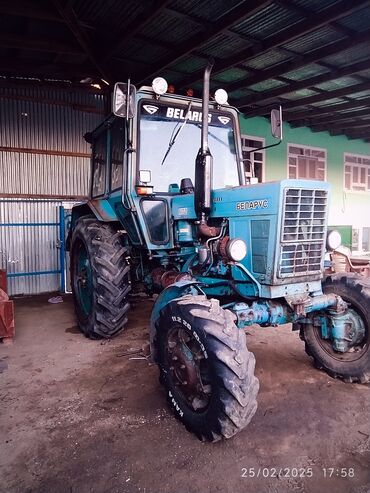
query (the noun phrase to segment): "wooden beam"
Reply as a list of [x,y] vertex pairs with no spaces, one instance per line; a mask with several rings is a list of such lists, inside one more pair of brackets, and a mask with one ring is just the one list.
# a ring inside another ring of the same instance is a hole
[[[334,122],[330,125],[329,130],[334,130],[346,128],[351,129],[360,129],[365,127],[366,128],[370,126],[370,120],[361,120],[359,121],[335,122]],[[328,130],[328,126],[321,124],[317,125],[315,124],[311,127],[317,131],[319,131]]]
[[[329,101],[332,99],[340,98],[344,96],[355,94],[359,92],[366,91],[370,90],[370,80],[369,82],[358,84],[354,84],[350,86],[331,91],[324,91],[319,94],[303,98],[299,98],[295,100],[280,100],[278,103],[282,105],[283,109],[291,109],[315,103],[323,101]],[[251,108],[246,114],[252,114],[255,116],[268,114],[271,111],[272,107],[276,107],[277,102],[275,105],[268,105],[264,107],[255,108]]]
[[370,115],[370,107],[368,109],[343,113],[333,113],[328,115],[313,117],[309,118],[311,119],[297,120],[293,121],[290,123],[293,128],[298,127],[304,126],[321,125],[330,125],[332,123],[340,122],[344,122],[348,120],[353,120],[356,118]]
[[367,132],[361,133],[363,132],[355,133],[357,132],[352,132],[347,128],[343,128],[342,130],[338,130],[332,133],[330,131],[330,135],[344,135],[349,139],[364,139],[370,136],[370,127]]
[[164,57],[151,66],[149,70],[138,75],[136,78],[138,84],[143,82],[160,72],[169,66],[192,52],[213,38],[225,32],[235,24],[239,24],[248,17],[251,16],[266,6],[272,3],[272,0],[250,0],[246,3],[245,1],[233,8],[227,13],[218,18],[211,26],[207,28],[202,32],[195,35],[176,46],[170,56]]
[[105,80],[109,81],[111,78],[104,67],[100,63],[97,58],[92,47],[89,39],[82,29],[80,28],[79,21],[74,11],[70,9],[68,10],[63,6],[60,0],[52,0],[53,3],[59,14],[80,45],[87,56],[96,68],[100,74]]
[[[307,33],[317,30],[321,27],[335,20],[342,18],[363,7],[370,4],[370,0],[362,0],[355,3],[347,0],[341,0],[333,5],[317,13],[312,14],[308,17],[283,31],[271,36],[264,42],[262,42],[262,47],[256,50],[254,46],[240,51],[233,57],[229,57],[221,64],[214,68],[213,74],[222,72],[232,68],[238,64],[260,55],[302,36]],[[202,79],[202,71],[197,71],[182,82],[182,86],[190,86]],[[272,77],[269,75],[262,79],[251,82],[247,80],[247,85],[249,86],[255,83]],[[292,67],[280,73],[281,74],[295,68],[296,67]],[[274,75],[280,75],[279,72],[274,70]],[[349,43],[345,49],[352,46]],[[318,55],[320,50],[316,50]]]
[[16,16],[20,16],[34,19],[57,22],[62,24],[64,21],[58,15],[49,8],[41,7],[35,2],[31,2],[23,0],[13,0],[10,2],[0,2],[0,15]]
[[[366,61],[355,63],[345,67],[335,68],[329,72],[302,80],[290,83],[285,86],[278,87],[269,91],[254,92],[253,95],[237,100],[236,105],[241,108],[254,104],[261,101],[266,105],[266,101],[300,90],[307,88],[311,88],[316,85],[350,75],[363,71],[369,70],[370,64],[370,60],[366,60]],[[237,88],[240,88],[239,81],[226,86],[227,91],[230,93]]]
[[[18,17],[25,17],[30,19],[34,19],[65,24],[65,22],[54,10],[49,8],[46,4],[41,7],[36,2],[32,2],[24,0],[14,0],[6,2],[7,1],[0,2],[0,14],[3,15]],[[89,24],[80,20],[79,25],[85,29],[95,29]]]
[[18,59],[18,60],[2,57],[4,58],[0,58],[0,74],[3,75],[37,77],[62,78],[74,78],[79,79],[87,77],[98,77],[101,75],[97,72],[96,68],[89,64],[67,64],[65,63],[61,64],[49,63]]
[[[294,112],[284,111],[284,117],[286,121],[290,121],[302,120],[313,117],[330,114],[334,114],[338,112],[347,110],[349,109],[366,107],[370,106],[370,97],[357,100],[352,100],[342,104],[331,104],[326,106],[314,107],[309,108],[299,112],[295,111]],[[369,112],[370,114],[370,107]]]
[[85,56],[85,53],[75,46],[65,43],[56,41],[51,38],[39,39],[33,37],[11,35],[9,34],[0,34],[0,47],[15,49],[19,49],[23,51],[34,51],[52,53],[56,54],[79,55]]

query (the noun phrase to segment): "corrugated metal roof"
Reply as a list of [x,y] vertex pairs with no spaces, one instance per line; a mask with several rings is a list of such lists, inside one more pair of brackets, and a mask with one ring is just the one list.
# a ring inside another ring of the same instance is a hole
[[[313,76],[323,74],[321,88],[345,87],[345,79],[333,85],[328,72],[357,62],[370,60],[370,5],[364,0],[349,2],[342,0],[302,0],[250,2],[246,0],[173,0],[165,1],[109,0],[105,3],[98,0],[73,0],[73,11],[78,17],[80,36],[68,27],[56,9],[54,18],[48,21],[15,13],[0,15],[0,74],[7,76],[17,74],[38,77],[72,78],[74,82],[91,76],[94,80],[104,78],[113,83],[115,78],[124,79],[129,76],[134,81],[148,83],[155,74],[167,75],[181,91],[190,86],[199,89],[207,56],[216,58],[212,85],[218,84],[229,85],[234,96],[245,94],[244,88],[251,86],[255,89],[256,105],[262,115],[265,93],[271,106],[282,94],[292,98],[296,97],[294,81],[307,81],[308,91]],[[271,91],[278,86],[275,80],[282,76],[292,84],[283,94]],[[361,65],[358,69],[362,78],[370,77]],[[90,49],[81,46],[81,37],[86,38]],[[313,51],[317,59],[314,64],[309,54]],[[302,92],[306,90],[301,82],[298,86]],[[239,70],[243,65],[246,69],[246,74]],[[11,36],[15,34],[19,37],[14,40]],[[239,17],[235,16],[236,7]]]
[[370,21],[370,7],[366,7],[368,8],[361,9],[356,12],[352,13],[351,15],[337,21],[339,25],[343,26],[347,28],[352,29],[356,32],[360,32],[365,31],[369,29]]
[[321,101],[314,103],[312,103],[312,107],[321,108],[319,107],[326,106],[324,107],[329,106],[333,107],[333,111],[334,109],[336,104],[343,104],[343,99],[341,98],[330,98],[330,94],[325,101]]
[[352,85],[356,84],[360,81],[354,77],[344,77],[333,80],[320,84],[314,86],[322,90],[329,91],[339,89],[344,87],[348,87]]
[[234,82],[238,80],[247,77],[250,72],[246,71],[237,67],[232,69],[219,73],[214,77],[213,76],[213,81],[228,82]]
[[293,58],[293,54],[291,57],[285,53],[277,50],[272,50],[260,55],[255,57],[242,64],[248,68],[249,67],[256,69],[262,70],[262,69],[276,65],[281,62],[286,61]]
[[109,34],[118,31],[122,31],[129,26],[137,16],[143,12],[144,8],[149,4],[145,1],[138,2],[137,0],[126,0],[123,2],[120,0],[110,0],[102,3],[101,0],[79,0],[74,3],[73,8],[80,20],[93,26],[103,26],[110,29]]
[[228,0],[226,3],[225,0],[212,0],[212,2],[207,1],[191,0],[175,0],[169,4],[169,7],[184,13],[193,15],[201,19],[212,22],[216,20],[226,12],[230,10],[234,7],[241,3],[241,0]]
[[245,21],[235,27],[233,30],[239,33],[254,37],[258,39],[264,40],[270,36],[275,35],[280,31],[297,22],[300,20],[300,16],[295,12],[290,11],[279,5],[272,4],[251,16]]
[[324,67],[317,64],[311,64],[297,70],[294,70],[290,72],[285,73],[283,77],[294,81],[298,81],[310,78],[311,77],[326,73],[330,74],[330,69]]
[[[309,89],[301,89],[303,90],[296,91],[289,94],[285,94],[284,96],[284,100],[290,100],[288,101],[298,100],[307,97],[317,95],[317,92]],[[304,100],[302,100],[302,104],[304,104]]]
[[249,87],[252,91],[256,91],[258,92],[270,90],[275,88],[280,87],[286,86],[287,85],[283,82],[277,80],[271,79],[249,86]]
[[218,57],[222,52],[222,58],[226,58],[233,55],[239,51],[248,48],[252,44],[245,40],[238,38],[232,38],[226,34],[222,34],[211,40],[203,46],[201,52],[209,56]]
[[318,12],[330,6],[335,4],[338,0],[293,0],[293,4],[303,8],[305,8],[312,11],[313,12]]
[[165,12],[156,16],[155,21],[143,29],[144,34],[149,37],[170,43],[179,43],[190,37],[199,33],[203,30],[202,26],[186,21],[186,19],[178,19]]
[[241,88],[238,90],[234,91],[231,93],[230,94],[230,98],[234,100],[235,99],[237,99],[252,95],[253,93],[253,92],[246,88]]
[[176,70],[180,70],[184,72],[185,73],[191,73],[200,69],[204,69],[205,63],[204,58],[200,58],[196,56],[192,55],[184,58],[180,61],[176,63],[171,65],[172,68]]
[[290,42],[283,45],[284,48],[291,50],[297,53],[303,53],[311,51],[321,46],[326,45],[344,38],[346,36],[343,34],[337,33],[339,32],[330,26],[326,26],[319,29],[309,33]]
[[365,43],[358,44],[347,50],[341,52],[337,54],[325,57],[324,56],[322,60],[325,62],[338,67],[348,65],[355,62],[364,60],[368,60],[370,56],[370,43],[364,42]]
[[[368,90],[364,91],[354,92],[351,94],[351,98],[358,100],[367,97],[367,99],[370,95],[370,91]],[[370,113],[369,111],[369,115],[370,117]]]
[[126,53],[129,53],[131,59],[135,59],[140,62],[147,64],[148,60],[151,60],[152,63],[164,56],[168,53],[168,49],[164,48],[156,43],[149,44],[144,40],[135,38],[130,40],[125,47],[122,48],[117,54],[118,57],[124,57]]

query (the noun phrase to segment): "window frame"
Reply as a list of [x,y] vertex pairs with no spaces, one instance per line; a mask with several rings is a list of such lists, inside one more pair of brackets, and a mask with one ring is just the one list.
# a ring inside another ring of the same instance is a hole
[[[327,149],[325,148],[304,145],[291,142],[287,142],[287,162],[286,175],[288,179],[307,180],[327,181]],[[305,150],[317,151],[324,152],[324,156],[325,161],[324,166],[324,176],[323,180],[316,178],[302,178],[298,177],[294,178],[290,178],[289,171],[289,157],[297,157],[300,155],[290,153],[290,147],[296,147],[301,148]]]
[[[252,149],[254,149],[252,147],[248,148],[243,145],[243,139],[259,141],[262,144],[261,147],[265,147],[265,138],[257,136],[255,136],[247,134],[242,134],[241,137],[241,145],[242,157],[244,160],[243,151],[248,152]],[[261,149],[263,150],[257,152],[261,152],[263,157],[262,164],[262,179],[261,183],[264,183],[266,179],[265,175],[266,165],[266,153],[264,149]],[[243,164],[243,172],[245,175],[244,165],[244,161]]]
[[108,130],[109,134],[109,147],[108,151],[109,161],[109,179],[108,188],[111,193],[119,190],[123,190],[124,176],[124,166],[125,154],[127,139],[127,128],[124,120],[122,119],[122,124],[124,129],[123,133],[124,137],[124,143],[122,159],[122,171],[121,182],[118,186],[114,188],[112,187],[113,165],[112,157],[113,153],[113,134],[112,130],[114,125],[121,123],[120,119],[117,119],[113,121]]
[[[166,199],[162,197],[142,197],[139,202],[140,206],[140,210],[145,223],[147,233],[149,239],[152,244],[157,246],[164,245],[168,244],[170,240],[170,235],[169,212],[169,208],[168,203]],[[150,229],[144,209],[143,204],[145,202],[161,202],[165,204],[165,220],[167,227],[167,234],[165,240],[161,241],[157,241],[153,240]]]
[[[370,187],[368,186],[368,182],[370,175],[370,164],[346,163],[346,157],[349,156],[355,158],[361,158],[370,159],[370,155],[360,154],[348,152],[344,152],[343,155],[343,191],[347,193],[359,194],[370,193]],[[346,176],[346,166],[351,166],[351,188],[352,186],[352,172],[353,174],[352,166],[354,165],[361,168],[362,167],[367,168],[367,175],[365,179],[366,181],[365,185],[367,189],[363,190],[355,190],[347,188],[345,180]]]
[[[110,141],[109,128],[105,126],[94,138],[92,146],[91,169],[90,197],[93,199],[102,198],[106,197],[107,195],[108,180],[110,180],[109,158],[110,150]],[[93,194],[94,184],[94,170],[95,150],[96,142],[105,134],[105,166],[104,185],[102,194],[95,195]]]
[[[159,104],[168,105],[170,104],[174,107],[182,109],[186,109],[190,99],[169,101],[165,99],[154,101],[150,98],[146,98],[140,99],[137,110],[136,133],[137,136],[136,141],[136,171],[135,184],[137,185],[140,183],[139,178],[139,174],[141,167],[141,154],[140,156],[141,136],[140,127],[141,121],[142,107],[146,104]],[[241,186],[244,181],[244,177],[241,176],[241,166],[239,154],[241,150],[238,146],[238,135],[240,135],[237,117],[234,113],[228,109],[220,109],[216,107],[210,107],[210,111],[221,116],[228,116],[233,121],[232,130],[233,128],[236,162],[238,179],[239,183],[238,186]],[[156,189],[155,193],[162,196],[173,195],[167,191],[157,191]],[[201,111],[201,107],[198,107],[199,111]],[[202,143],[199,139],[199,145]],[[197,108],[195,105],[193,109]],[[213,190],[213,183],[212,188]]]

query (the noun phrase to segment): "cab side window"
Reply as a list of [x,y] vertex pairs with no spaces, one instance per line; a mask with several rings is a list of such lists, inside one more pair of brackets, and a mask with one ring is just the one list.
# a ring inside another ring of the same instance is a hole
[[117,119],[113,124],[110,130],[111,134],[111,182],[110,186],[112,191],[118,189],[122,187],[123,165],[124,152],[125,148],[125,122],[121,119]]
[[157,244],[164,244],[169,241],[168,222],[168,217],[167,204],[164,200],[158,199],[143,199],[141,202],[141,207],[148,230],[149,236],[152,243]]
[[98,197],[105,194],[105,184],[107,168],[107,133],[105,129],[94,141],[93,148],[92,177],[92,197]]

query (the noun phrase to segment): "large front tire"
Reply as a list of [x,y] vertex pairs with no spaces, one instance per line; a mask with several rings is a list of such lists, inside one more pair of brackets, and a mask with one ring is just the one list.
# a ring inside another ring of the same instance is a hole
[[365,334],[360,343],[349,351],[344,353],[340,353],[333,350],[331,341],[322,339],[320,333],[320,327],[310,324],[303,324],[301,331],[301,337],[305,342],[305,347],[307,354],[313,358],[316,367],[325,371],[331,376],[335,378],[340,378],[347,382],[355,382],[366,383],[370,382],[370,280],[360,277],[355,274],[339,274],[330,276],[323,282],[323,289],[324,293],[333,293],[340,296],[361,319],[365,328]]
[[223,310],[216,299],[208,299],[204,296],[185,296],[167,304],[162,310],[157,322],[158,359],[161,375],[161,381],[165,386],[169,404],[178,419],[201,440],[213,441],[231,437],[247,426],[257,409],[256,397],[259,389],[258,379],[254,376],[255,356],[246,348],[246,337],[244,331],[237,328],[234,322],[235,316],[229,310]]
[[130,268],[127,261],[127,249],[124,245],[121,235],[112,225],[100,222],[92,216],[79,218],[73,231],[71,245],[71,277],[72,291],[74,296],[75,310],[79,326],[83,333],[91,339],[112,338],[123,330],[127,322],[127,314],[129,307],[127,296],[131,289],[130,276]]

